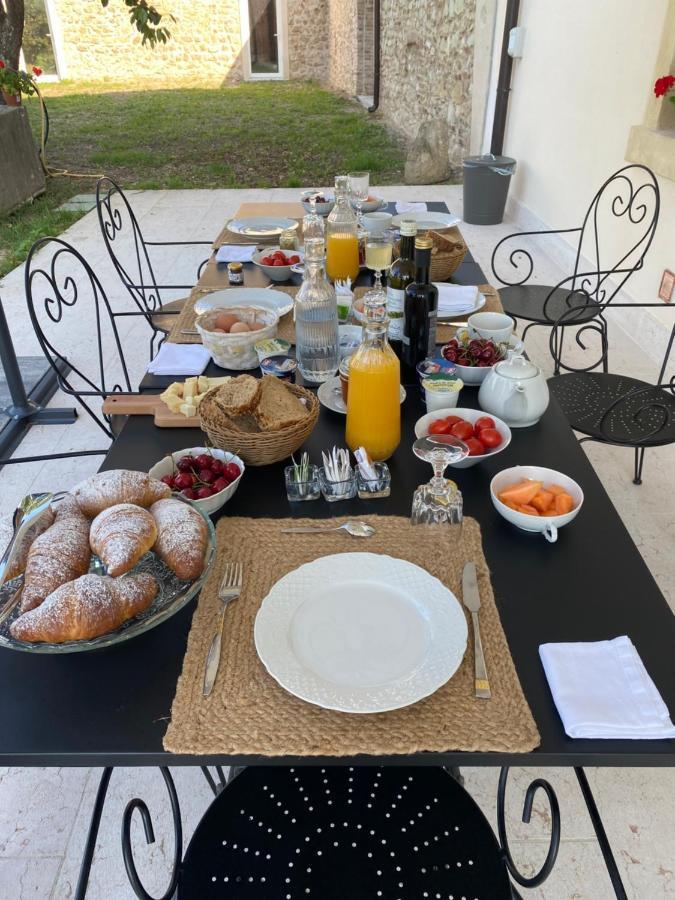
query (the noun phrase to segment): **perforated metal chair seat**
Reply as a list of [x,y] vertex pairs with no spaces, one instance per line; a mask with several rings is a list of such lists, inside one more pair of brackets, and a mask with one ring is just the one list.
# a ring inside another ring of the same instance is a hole
[[167,334],[171,331],[177,319],[178,315],[182,310],[187,298],[182,298],[162,304],[162,313],[175,312],[175,315],[153,315],[150,317],[152,325],[157,330]]
[[[666,389],[654,387],[646,382],[622,375],[599,373],[569,373],[553,377],[548,380],[549,387],[558,400],[571,427],[585,435],[605,442],[612,441],[629,444],[633,441],[648,446],[659,446],[675,442],[675,396]],[[617,404],[606,417],[604,427],[600,426],[605,412],[615,403]]]
[[[503,286],[498,289],[504,312],[516,318],[544,324],[552,324],[571,308],[587,306],[590,302],[588,295],[580,293],[571,294],[570,288],[557,288],[553,292],[544,310],[546,300],[553,288],[552,286],[530,284],[517,286]],[[576,326],[587,323],[595,318],[597,310],[587,307],[564,321]]]
[[266,767],[245,769],[217,797],[197,827],[182,864],[177,895],[180,900],[328,900],[503,900],[513,898],[502,853],[490,826],[474,801],[449,773],[437,768]]

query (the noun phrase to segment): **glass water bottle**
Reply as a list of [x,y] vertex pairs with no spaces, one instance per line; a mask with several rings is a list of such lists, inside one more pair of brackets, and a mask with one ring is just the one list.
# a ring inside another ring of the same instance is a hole
[[359,274],[359,248],[357,219],[351,207],[349,200],[348,177],[338,175],[335,179],[335,205],[326,222],[326,267],[327,275],[332,281],[350,279],[354,282]]
[[296,355],[299,369],[304,380],[311,383],[321,383],[334,376],[338,367],[339,357],[339,347],[337,305],[335,291],[326,278],[324,258],[324,241],[320,238],[310,238],[305,241],[305,267],[303,280],[296,297],[294,307],[296,338]]

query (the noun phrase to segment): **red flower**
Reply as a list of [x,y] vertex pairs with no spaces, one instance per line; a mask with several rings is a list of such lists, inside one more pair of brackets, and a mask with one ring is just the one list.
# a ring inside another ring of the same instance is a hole
[[654,93],[656,97],[663,97],[675,84],[675,76],[671,75],[667,75],[657,79],[654,85]]
[[0,60],[0,69],[4,69],[6,67],[4,61]]
[[38,77],[42,74],[42,70],[41,68],[36,66],[32,66],[32,71],[35,76]]

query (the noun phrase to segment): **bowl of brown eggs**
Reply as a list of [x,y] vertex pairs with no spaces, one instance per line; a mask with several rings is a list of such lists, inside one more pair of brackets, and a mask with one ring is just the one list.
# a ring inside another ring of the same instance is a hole
[[256,368],[259,363],[254,344],[258,341],[276,336],[279,317],[273,310],[252,306],[241,307],[215,308],[203,313],[196,319],[195,326],[201,337],[202,343],[210,353],[215,364],[224,368],[235,370],[244,370]]

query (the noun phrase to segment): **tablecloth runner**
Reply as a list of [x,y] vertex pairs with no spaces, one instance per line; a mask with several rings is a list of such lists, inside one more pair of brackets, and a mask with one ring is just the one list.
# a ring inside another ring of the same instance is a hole
[[[187,301],[175,322],[167,338],[168,342],[179,343],[201,343],[200,335],[183,334],[184,331],[194,331],[196,316],[194,309],[194,304],[199,297],[203,297],[207,292],[195,288]],[[478,290],[486,296],[486,303],[482,311],[504,312],[498,291],[490,285],[480,285]],[[295,328],[291,312],[281,318],[278,328],[278,336],[295,344]],[[454,334],[457,327],[447,325],[439,324],[437,328],[437,343],[446,343]],[[293,297],[297,292],[298,287],[294,285],[286,286],[275,285],[274,289],[287,293]],[[369,288],[363,286],[355,287],[355,297],[361,297]],[[457,315],[452,321],[466,321],[469,315]]]
[[[322,535],[282,535],[281,528],[301,524],[321,524],[321,520],[222,518],[217,525],[218,552],[209,581],[201,593],[193,621],[164,744],[167,751],[192,754],[258,754],[266,756],[299,755],[407,754],[426,751],[478,751],[529,752],[539,744],[539,735],[517,675],[499,617],[482,548],[479,524],[467,517],[459,540],[452,529],[434,526],[411,526],[407,518],[375,515],[363,517],[376,528],[376,534],[360,544],[343,532]],[[256,654],[253,638],[254,619],[263,597],[282,575],[321,555],[358,550],[389,554],[416,563],[444,582],[461,600],[461,574],[464,563],[472,559],[477,565],[482,604],[480,613],[481,629],[493,699],[475,699],[473,637],[469,621],[469,640],[464,660],[452,679],[431,696],[407,708],[380,714],[357,715],[325,710],[290,695],[273,680]],[[218,613],[217,589],[225,561],[242,561],[244,568],[244,589],[241,598],[227,607],[220,667],[212,695],[205,699],[202,695],[204,664]]]

